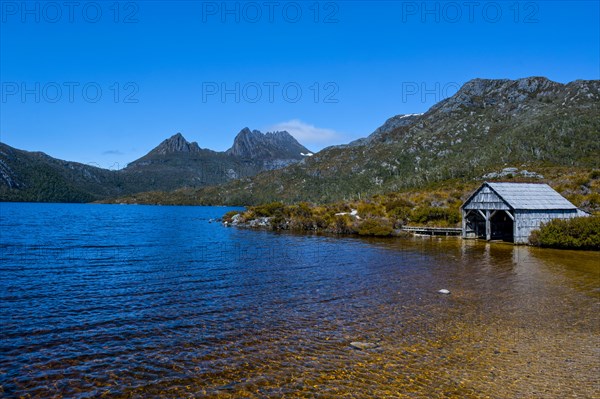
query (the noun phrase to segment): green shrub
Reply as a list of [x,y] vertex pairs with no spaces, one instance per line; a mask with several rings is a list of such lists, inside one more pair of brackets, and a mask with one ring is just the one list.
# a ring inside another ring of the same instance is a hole
[[273,213],[270,220],[269,221],[270,225],[273,230],[284,230],[288,228],[288,224],[282,210],[278,209],[276,209]]
[[327,231],[332,233],[339,234],[352,234],[357,232],[354,228],[352,218],[348,215],[338,215],[333,218],[328,227]]
[[540,229],[532,232],[529,238],[530,244],[535,246],[568,249],[600,250],[600,216],[594,216],[592,217],[582,217],[563,220],[561,219],[556,219],[541,225]]
[[314,231],[318,229],[320,225],[317,219],[318,218],[298,216],[300,217],[295,217],[291,218],[289,226],[290,230],[301,231]]
[[584,197],[581,202],[579,202],[578,206],[586,210],[592,211],[596,210],[600,208],[600,194],[594,192]]
[[388,220],[384,219],[369,219],[364,221],[359,225],[358,230],[358,235],[371,236],[389,236],[393,233],[393,228],[391,224]]
[[307,218],[312,216],[312,209],[309,203],[305,202],[301,202],[296,205],[290,207],[290,214],[291,216],[302,217]]
[[306,217],[298,216],[296,216],[291,218],[289,225],[290,230],[297,231],[307,231],[312,229],[312,222],[310,218]]
[[436,222],[445,221],[447,224],[452,225],[456,224],[460,221],[460,217],[459,213],[457,209],[444,208],[438,207],[420,207],[413,210],[410,217],[411,221],[417,223],[426,224],[429,222]]
[[575,178],[574,184],[576,187],[585,186],[589,186],[590,182],[588,178],[589,177],[580,177],[576,179]]
[[389,215],[387,216],[396,220],[401,224],[403,224],[409,219],[411,215],[412,209],[408,207],[398,207],[396,208],[391,209],[386,213]]
[[412,209],[415,205],[411,202],[403,198],[393,198],[388,201],[384,204],[387,215],[389,217],[396,220],[395,226],[399,227],[404,224],[410,217]]
[[279,202],[274,202],[272,203],[251,207],[250,209],[254,214],[254,215],[258,217],[270,217],[274,215],[278,211],[283,212],[285,207],[283,203]]
[[415,206],[412,202],[407,200],[403,198],[393,198],[384,203],[385,208],[388,213],[394,210],[394,209],[403,208],[412,208]]
[[333,213],[351,212],[351,206],[349,203],[343,202],[336,202],[338,203],[330,204],[327,208]]
[[386,214],[384,205],[373,203],[359,203],[357,209],[358,215],[362,218],[384,217]]

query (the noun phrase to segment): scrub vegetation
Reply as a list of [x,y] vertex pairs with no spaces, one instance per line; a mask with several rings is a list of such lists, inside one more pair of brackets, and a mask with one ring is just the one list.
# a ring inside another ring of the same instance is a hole
[[600,250],[600,216],[595,216],[591,217],[582,217],[565,220],[554,220],[542,225],[540,229],[532,232],[530,239],[530,243],[536,246],[565,249]]
[[[359,199],[321,204],[302,202],[294,204],[286,204],[280,201],[251,206],[244,211],[232,211],[223,216],[223,221],[229,224],[257,228],[303,232],[320,232],[338,234],[353,234],[365,236],[394,236],[400,234],[403,226],[460,227],[460,206],[481,183],[481,181],[471,181],[449,180],[420,189],[374,195],[367,199]],[[550,179],[543,179],[576,205],[589,212],[600,214],[600,170],[568,170],[564,168],[547,168],[543,170],[550,175]],[[599,216],[592,218],[581,218],[563,223],[559,221],[547,225],[533,235],[531,243],[535,245],[560,248],[597,249],[597,242],[599,235],[597,229]],[[502,181],[525,182],[539,182],[540,178],[535,179],[511,176],[504,176]]]

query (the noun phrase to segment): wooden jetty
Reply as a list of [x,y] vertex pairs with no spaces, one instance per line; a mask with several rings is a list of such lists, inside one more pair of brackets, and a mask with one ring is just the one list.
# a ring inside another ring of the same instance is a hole
[[442,227],[427,227],[407,226],[403,226],[402,231],[410,232],[416,234],[436,236],[436,235],[455,236],[460,236],[462,232],[462,228]]

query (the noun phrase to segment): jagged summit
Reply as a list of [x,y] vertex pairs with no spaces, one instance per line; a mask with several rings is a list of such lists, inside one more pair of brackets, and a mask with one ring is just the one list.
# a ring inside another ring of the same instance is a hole
[[483,96],[496,98],[501,97],[511,102],[521,101],[530,96],[543,95],[564,86],[560,83],[554,82],[544,77],[529,77],[516,80],[502,79],[473,79],[464,84],[454,97],[479,97]]
[[151,165],[168,165],[182,167],[188,167],[194,162],[206,162],[210,160],[213,165],[220,165],[219,168],[224,170],[228,179],[242,176],[244,172],[237,171],[240,167],[231,167],[231,163],[242,163],[248,167],[247,161],[251,161],[252,167],[247,168],[253,174],[259,171],[277,169],[302,160],[311,152],[300,144],[287,132],[271,132],[264,134],[257,130],[251,130],[247,126],[238,133],[231,148],[225,152],[218,152],[200,148],[196,142],[188,142],[180,132],[162,142],[147,154],[129,164],[128,168],[137,169]]
[[199,187],[223,183],[233,179],[252,176],[262,171],[278,169],[301,161],[305,158],[301,153],[309,153],[307,149],[301,145],[287,132],[276,132],[264,134],[256,130],[245,128],[237,136],[232,148],[226,152],[220,152],[198,147],[197,142],[188,142],[181,133],[177,133],[164,141],[144,156],[128,164],[124,171],[135,174],[140,183],[144,178],[153,189],[174,189],[180,187]]
[[181,133],[178,133],[167,139],[162,142],[147,155],[163,155],[175,153],[189,153],[200,152],[200,148],[196,142],[188,142]]
[[303,154],[311,152],[303,146],[290,134],[286,131],[269,132],[265,134],[257,130],[250,130],[247,126],[238,133],[231,148],[227,150],[227,154],[246,159],[264,159],[273,160],[277,159],[288,160],[299,160],[303,158]]
[[597,81],[586,81],[580,80],[564,84],[556,82],[544,77],[535,76],[515,80],[503,79],[472,79],[464,84],[457,93],[433,106],[427,113],[441,111],[446,113],[468,108],[482,108],[493,107],[500,112],[510,114],[526,111],[536,107],[539,103],[548,104],[559,99],[565,102],[588,102],[597,95],[598,87]]

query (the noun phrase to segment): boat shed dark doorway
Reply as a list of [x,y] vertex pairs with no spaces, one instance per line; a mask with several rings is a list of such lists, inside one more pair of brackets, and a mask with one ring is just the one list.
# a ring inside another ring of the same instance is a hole
[[500,211],[491,216],[491,240],[500,240],[509,242],[513,242],[514,235],[513,234],[514,221],[510,218],[506,211]]

